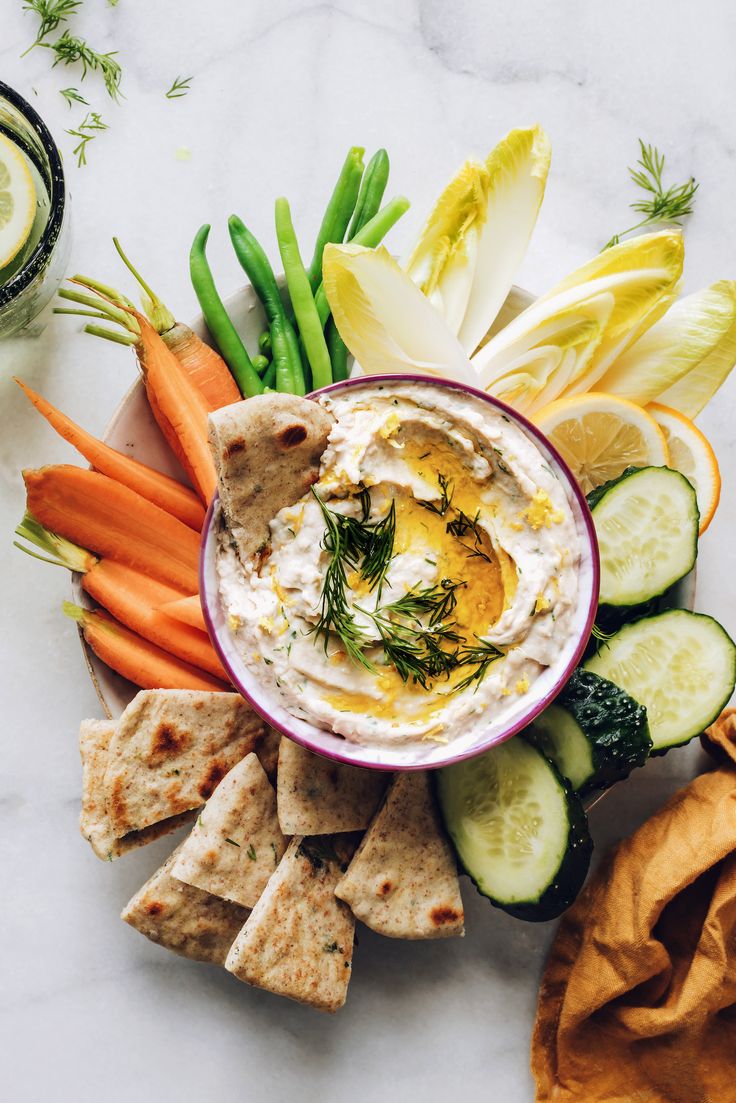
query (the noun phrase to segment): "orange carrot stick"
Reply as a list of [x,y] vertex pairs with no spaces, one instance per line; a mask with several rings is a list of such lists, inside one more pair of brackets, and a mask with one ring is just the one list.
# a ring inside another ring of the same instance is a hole
[[23,472],[27,495],[28,510],[43,526],[99,554],[114,559],[173,586],[186,595],[198,592],[199,537],[193,530],[132,490],[102,474],[69,465],[58,465]]
[[199,595],[182,597],[163,603],[158,607],[161,613],[182,623],[203,631],[207,631]]
[[167,429],[173,429],[186,459],[187,468],[196,490],[205,502],[209,502],[216,489],[216,474],[208,443],[208,415],[212,408],[148,321],[141,315],[136,313],[141,332],[138,353],[149,399],[153,394],[152,410],[158,421],[157,411],[164,416],[165,423],[158,422],[166,435]]
[[63,413],[17,378],[17,383],[35,407],[56,431],[100,472],[130,488],[197,531],[201,531],[205,514],[201,503],[193,491],[166,475],[115,450],[77,425]]
[[90,595],[121,623],[169,653],[200,669],[205,670],[226,682],[228,677],[213,648],[207,635],[199,630],[167,616],[158,609],[161,604],[179,596],[178,591],[159,581],[148,578],[132,568],[104,558],[97,562],[83,577],[82,586]]
[[165,343],[213,409],[217,409],[243,399],[239,388],[225,362],[218,352],[205,343],[188,325],[177,321],[172,327],[161,334]]
[[141,688],[187,689],[217,691],[226,691],[230,688],[219,680],[172,656],[122,625],[102,610],[91,611],[65,601],[62,608],[66,614],[79,623],[86,641],[98,657],[114,670]]

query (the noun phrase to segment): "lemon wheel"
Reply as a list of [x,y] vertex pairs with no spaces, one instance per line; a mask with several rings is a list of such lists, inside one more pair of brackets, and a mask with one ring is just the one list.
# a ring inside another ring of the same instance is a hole
[[4,268],[14,259],[29,237],[36,212],[36,194],[32,177],[25,157],[14,143],[0,132],[0,270]]
[[670,462],[665,433],[650,414],[630,401],[603,393],[589,392],[556,400],[536,413],[532,419],[561,455],[586,494],[611,479],[616,478],[629,466],[666,466]]
[[720,499],[721,481],[718,461],[710,443],[700,430],[688,417],[669,407],[656,403],[647,406],[647,410],[661,428],[666,438],[670,455],[670,465],[686,477],[695,488],[700,514],[700,534],[706,530],[715,513]]

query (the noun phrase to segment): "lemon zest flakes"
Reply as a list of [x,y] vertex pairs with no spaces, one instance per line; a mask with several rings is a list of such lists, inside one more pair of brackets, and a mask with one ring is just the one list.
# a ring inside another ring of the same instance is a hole
[[271,617],[264,617],[259,620],[258,625],[260,629],[270,635],[275,634],[275,626]]
[[229,630],[234,633],[241,627],[242,622],[240,617],[230,612],[227,617],[227,622]]
[[556,508],[546,491],[539,489],[535,493],[526,509],[519,513],[518,517],[526,522],[535,531],[543,527],[548,528],[551,523],[560,524],[564,519],[564,513]]
[[527,692],[530,685],[528,676],[525,675],[517,681],[515,687],[517,694],[523,694]]
[[500,686],[500,696],[505,697],[510,696],[512,692],[511,689],[504,685]]
[[396,433],[400,427],[401,422],[399,416],[395,412],[391,412],[386,419],[378,431],[379,435],[384,439],[388,439]]
[[537,596],[534,611],[535,615],[541,613],[548,611],[551,607],[551,603],[544,593],[540,592]]
[[444,730],[444,724],[438,724],[427,732],[422,737],[422,742],[432,742],[443,745],[448,745],[448,739],[438,733]]

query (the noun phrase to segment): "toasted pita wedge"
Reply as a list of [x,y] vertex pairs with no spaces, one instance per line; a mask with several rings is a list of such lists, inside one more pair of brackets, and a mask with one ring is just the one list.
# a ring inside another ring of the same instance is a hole
[[280,743],[277,780],[278,817],[282,832],[286,835],[318,835],[363,830],[369,825],[389,781],[389,775],[382,772],[340,764],[315,754],[284,737]]
[[168,818],[201,806],[209,797],[219,782],[236,763],[256,748],[264,732],[264,724],[238,694],[183,690],[148,690],[140,692],[122,714],[109,747],[109,760],[103,782],[104,798],[112,833],[119,838]]
[[335,889],[336,895],[350,906],[355,916],[373,930],[388,937],[411,939],[441,938],[464,934],[464,915],[455,860],[440,821],[428,772],[398,773],[388,792],[384,803],[364,837],[347,871]]
[[237,934],[249,915],[247,909],[183,883],[171,875],[171,869],[179,853],[178,847],[162,867],[158,869],[129,902],[121,914],[121,918],[151,940],[179,955],[196,960],[222,965]]
[[295,504],[318,478],[320,461],[333,423],[332,417],[315,402],[296,396],[277,393],[259,396],[221,408],[209,415],[210,445],[216,466],[219,493],[226,522],[243,562],[257,552],[268,540],[270,522],[283,507]]
[[352,835],[327,839],[294,838],[245,925],[235,940],[225,963],[225,968],[247,983],[322,1010],[334,1012],[344,1004],[351,971],[354,933],[354,919],[349,909],[334,896],[334,888],[355,846],[356,840]]
[[192,831],[179,849],[177,859],[171,869],[172,875],[189,884],[251,909],[255,905],[286,849],[286,841],[279,828],[276,807],[276,795],[256,755],[251,753],[235,766],[220,783],[202,811]]
[[279,732],[265,724],[264,735],[258,744],[256,752],[260,762],[270,782],[275,785],[277,772],[279,748],[282,737]]
[[139,831],[131,832],[118,840],[113,833],[107,814],[102,785],[109,758],[108,749],[115,730],[114,721],[84,720],[80,727],[79,743],[83,769],[82,806],[80,817],[80,831],[90,844],[95,854],[102,860],[111,861],[130,851],[153,841],[175,830],[193,819],[195,815],[193,811],[170,817]]

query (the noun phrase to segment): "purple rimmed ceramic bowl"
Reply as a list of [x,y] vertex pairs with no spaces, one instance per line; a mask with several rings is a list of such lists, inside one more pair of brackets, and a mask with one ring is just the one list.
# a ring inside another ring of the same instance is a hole
[[[573,620],[573,628],[553,664],[542,672],[529,689],[499,720],[472,734],[461,735],[446,745],[427,742],[389,746],[371,746],[347,741],[343,737],[291,714],[271,690],[263,686],[242,660],[221,603],[216,566],[220,510],[217,496],[210,507],[203,530],[200,564],[200,594],[208,630],[216,650],[236,689],[273,728],[317,754],[351,765],[392,771],[436,768],[464,760],[506,740],[528,725],[560,692],[579,661],[587,643],[596,612],[599,587],[599,556],[594,526],[585,498],[561,457],[535,426],[503,403],[481,391],[461,383],[417,375],[403,374],[374,377],[377,383],[405,383],[467,393],[489,404],[511,421],[534,442],[565,488],[580,539],[581,557],[578,579],[578,603]],[[314,398],[370,384],[371,377],[361,376],[323,388],[307,397]]]

